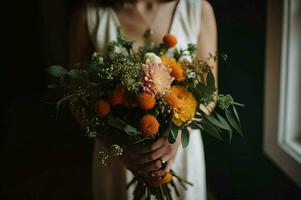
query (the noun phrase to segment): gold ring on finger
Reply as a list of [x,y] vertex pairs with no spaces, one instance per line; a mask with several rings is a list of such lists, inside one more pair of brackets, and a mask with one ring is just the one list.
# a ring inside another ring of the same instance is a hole
[[159,158],[159,159],[161,163],[162,167],[165,167],[167,163],[167,162],[161,158]]

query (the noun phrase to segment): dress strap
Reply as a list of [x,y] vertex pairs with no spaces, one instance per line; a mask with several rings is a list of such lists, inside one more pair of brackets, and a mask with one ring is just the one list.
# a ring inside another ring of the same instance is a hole
[[200,32],[201,24],[201,1],[203,0],[179,0],[178,4],[171,27],[170,32],[176,35],[179,40],[179,46],[187,46],[187,43],[197,43],[198,41],[198,37]]

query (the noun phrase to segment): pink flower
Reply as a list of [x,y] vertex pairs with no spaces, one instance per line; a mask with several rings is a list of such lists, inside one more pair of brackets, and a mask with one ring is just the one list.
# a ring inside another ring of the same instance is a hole
[[143,73],[142,77],[143,85],[143,91],[144,91],[148,92],[154,95],[161,94],[159,95],[164,95],[166,91],[170,89],[172,82],[175,79],[169,75],[171,72],[169,68],[165,67],[163,63],[159,63],[153,62],[149,59],[147,59],[145,63],[144,65],[143,63]]

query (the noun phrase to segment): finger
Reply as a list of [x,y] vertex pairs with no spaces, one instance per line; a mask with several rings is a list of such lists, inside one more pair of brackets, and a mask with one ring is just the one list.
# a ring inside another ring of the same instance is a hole
[[165,137],[161,137],[163,138],[160,138],[154,142],[146,146],[139,150],[139,153],[142,154],[149,153],[154,151],[158,149],[164,145],[168,142],[168,139]]
[[154,177],[161,177],[165,175],[165,174],[169,172],[172,166],[174,161],[173,160],[169,160],[166,165],[166,166],[157,171],[151,173],[151,176]]
[[168,148],[167,146],[163,146],[158,149],[150,153],[145,154],[141,155],[136,159],[134,159],[133,163],[136,164],[144,164],[149,163],[153,161],[157,160],[163,156],[167,153]]
[[157,160],[151,163],[141,167],[138,171],[139,172],[146,175],[151,172],[159,170],[161,167],[162,169],[162,164],[160,160]]

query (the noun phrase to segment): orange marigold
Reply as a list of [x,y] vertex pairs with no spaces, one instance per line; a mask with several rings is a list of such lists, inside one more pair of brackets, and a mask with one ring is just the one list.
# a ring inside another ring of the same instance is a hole
[[164,64],[169,68],[171,69],[171,76],[175,78],[176,80],[180,81],[185,79],[184,70],[183,66],[181,62],[177,62],[174,58],[170,58],[166,56],[161,56],[161,59]]
[[159,123],[156,118],[153,115],[147,114],[143,116],[140,121],[140,128],[142,132],[145,136],[153,136],[157,134],[159,129]]
[[174,35],[170,34],[166,34],[163,38],[163,42],[170,48],[171,48],[175,46],[176,46],[177,42],[177,39]]
[[153,108],[156,102],[155,97],[151,94],[147,92],[142,92],[139,96],[139,104],[140,108],[144,109],[145,110],[149,110]]
[[173,113],[172,114],[172,120],[175,125],[179,126],[193,118],[195,114],[197,106],[197,102],[195,98],[192,93],[188,91],[185,87],[175,85],[171,87],[171,89],[167,92],[166,97],[166,99],[170,105],[172,109]]
[[97,101],[95,106],[95,110],[98,116],[103,117],[107,115],[110,111],[110,107],[109,103],[101,99]]
[[169,183],[172,179],[172,175],[169,171],[162,179],[149,179],[145,180],[146,184],[148,184],[150,186],[154,187],[158,187],[162,185],[163,184]]

